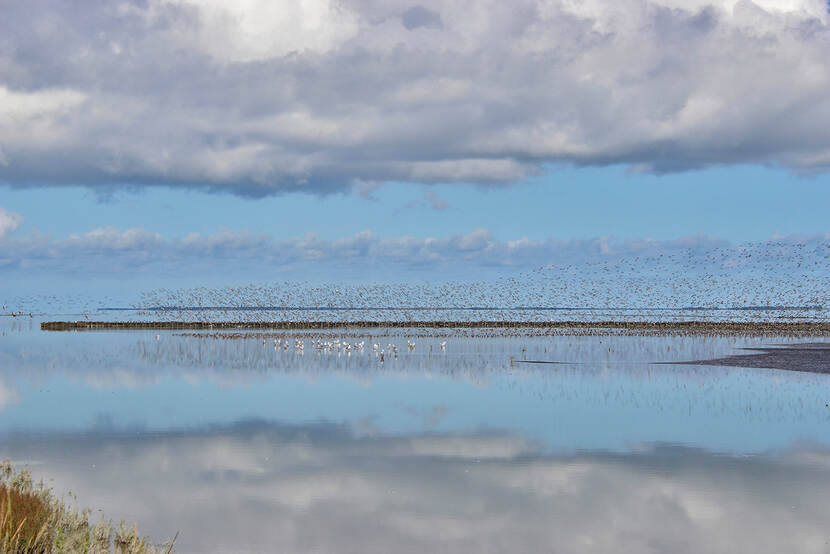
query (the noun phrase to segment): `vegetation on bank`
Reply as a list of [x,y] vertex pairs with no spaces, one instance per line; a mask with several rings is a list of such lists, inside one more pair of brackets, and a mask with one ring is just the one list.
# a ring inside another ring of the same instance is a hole
[[0,553],[90,553],[145,554],[168,553],[172,551],[173,543],[161,546],[154,545],[146,538],[140,536],[136,527],[127,527],[123,521],[117,527],[103,519],[97,524],[90,523],[90,510],[71,506],[54,495],[52,490],[41,481],[35,484],[29,471],[25,469],[16,471],[9,460],[0,462]]

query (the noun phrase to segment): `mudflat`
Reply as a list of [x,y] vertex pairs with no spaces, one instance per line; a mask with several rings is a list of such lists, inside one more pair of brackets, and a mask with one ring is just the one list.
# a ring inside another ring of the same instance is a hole
[[402,328],[423,329],[532,329],[585,334],[625,333],[636,334],[774,336],[830,337],[830,322],[824,321],[769,322],[763,321],[626,321],[622,320],[604,321],[517,321],[503,320],[489,321],[483,320],[455,321],[435,320],[431,321],[405,320],[324,321],[312,320],[308,321],[47,321],[41,323],[40,329],[46,331],[121,330],[232,330],[236,329],[255,330],[305,330]]
[[830,373],[830,342],[812,342],[789,345],[784,345],[766,348],[750,348],[744,349],[754,353],[734,355],[716,359],[681,362],[690,365],[704,365],[775,369],[819,373]]

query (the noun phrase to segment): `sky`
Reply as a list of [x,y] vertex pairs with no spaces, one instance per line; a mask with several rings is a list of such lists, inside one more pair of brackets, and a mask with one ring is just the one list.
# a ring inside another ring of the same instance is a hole
[[[683,239],[737,246],[745,242],[830,240],[826,208],[830,203],[830,62],[830,17],[825,0],[520,0],[508,3],[485,0],[406,1],[334,0],[221,2],[217,0],[33,1],[24,3],[0,0],[0,237],[0,296],[81,290],[93,283],[102,290],[226,284],[287,278],[303,280],[432,280],[489,277],[558,262],[561,249],[538,246],[568,243],[592,257],[599,242],[670,249]],[[260,264],[252,263],[251,244],[268,246]]]

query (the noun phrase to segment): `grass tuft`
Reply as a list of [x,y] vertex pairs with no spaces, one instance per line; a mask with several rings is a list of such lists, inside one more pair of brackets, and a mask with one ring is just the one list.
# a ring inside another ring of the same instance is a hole
[[5,554],[52,553],[78,553],[101,554],[105,553],[128,554],[154,554],[171,552],[174,540],[168,544],[156,545],[140,535],[135,525],[129,527],[122,521],[118,527],[103,519],[98,524],[91,524],[89,520],[90,511],[71,506],[55,496],[52,491],[41,482],[35,483],[28,469],[15,470],[9,460],[0,462],[0,552]]

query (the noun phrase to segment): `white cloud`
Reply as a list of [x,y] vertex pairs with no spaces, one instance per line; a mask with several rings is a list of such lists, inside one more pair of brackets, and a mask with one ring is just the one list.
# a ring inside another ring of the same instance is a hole
[[164,244],[161,235],[140,229],[129,229],[124,231],[111,227],[95,229],[81,235],[70,235],[63,244],[67,251],[72,251],[78,249],[105,251],[114,250],[147,250],[150,254],[154,248]]
[[278,57],[294,52],[325,52],[340,45],[358,32],[358,23],[353,13],[340,7],[337,2],[330,0],[277,1],[269,0],[239,0],[232,2],[217,0],[152,0],[150,4],[152,10],[158,12],[169,6],[192,8],[195,13],[194,24],[182,33],[182,29],[170,29],[172,41],[184,39],[184,44],[197,48],[223,62],[248,62]]
[[0,239],[2,239],[16,230],[21,226],[24,220],[20,214],[13,212],[11,212],[0,206]]
[[37,150],[45,152],[62,149],[69,140],[76,139],[74,125],[71,121],[73,115],[86,98],[86,94],[75,90],[64,88],[46,89],[34,91],[14,91],[0,84],[0,146],[5,146],[0,153],[0,167],[11,168],[15,163],[15,153],[21,151],[28,155]]
[[47,117],[56,113],[65,113],[71,110],[84,100],[85,95],[77,91],[63,89],[34,91],[36,92],[13,91],[4,86],[0,86],[0,125],[5,126],[15,124],[26,124],[37,118]]
[[446,1],[305,0],[301,2],[170,0],[89,5],[80,10],[62,10],[49,0],[9,5],[0,24],[0,71],[5,76],[0,93],[0,181],[17,184],[70,183],[97,186],[157,184],[225,189],[250,196],[300,190],[323,193],[391,181],[509,183],[543,171],[546,163],[621,164],[658,172],[726,164],[776,164],[796,170],[825,170],[830,164],[830,72],[825,58],[830,46],[827,6],[822,0],[590,0]]

